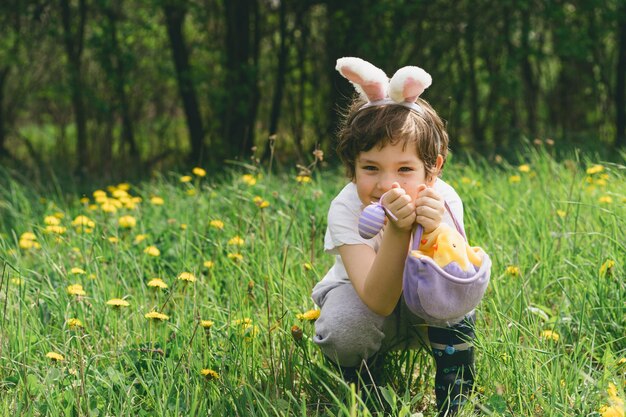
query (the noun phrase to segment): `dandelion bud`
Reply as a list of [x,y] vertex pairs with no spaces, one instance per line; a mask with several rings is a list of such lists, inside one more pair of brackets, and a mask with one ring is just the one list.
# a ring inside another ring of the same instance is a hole
[[303,337],[303,333],[302,329],[298,326],[297,325],[293,325],[291,328],[291,334],[294,340],[297,342],[301,341]]
[[251,280],[248,282],[247,289],[248,298],[253,299],[255,298],[253,292],[255,284],[253,280]]
[[319,149],[315,149],[313,152],[313,156],[314,155],[316,161],[322,162],[324,157],[324,155],[323,151]]

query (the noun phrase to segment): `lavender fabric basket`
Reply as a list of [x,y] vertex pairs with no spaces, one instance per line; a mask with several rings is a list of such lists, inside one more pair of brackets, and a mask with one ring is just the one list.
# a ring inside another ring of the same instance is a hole
[[[480,303],[490,279],[491,261],[488,255],[482,250],[482,262],[480,267],[474,267],[469,271],[464,271],[455,263],[451,263],[444,268],[436,264],[434,260],[429,257],[417,257],[409,255],[406,260],[403,279],[403,295],[408,308],[415,314],[430,324],[445,324],[459,322]],[[422,236],[422,228],[419,224],[413,239],[412,250],[417,250]],[[453,217],[456,227],[460,234],[467,240],[457,221]]]

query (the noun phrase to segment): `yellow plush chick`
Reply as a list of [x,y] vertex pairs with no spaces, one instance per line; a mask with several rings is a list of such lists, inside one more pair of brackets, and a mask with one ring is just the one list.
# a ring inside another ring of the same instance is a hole
[[442,268],[455,261],[463,271],[469,271],[472,265],[480,267],[482,261],[480,253],[481,249],[477,247],[473,247],[469,246],[463,237],[458,231],[446,224],[442,224],[429,234],[424,234],[420,243],[419,250],[412,251],[411,255],[417,257],[427,256],[431,258]]

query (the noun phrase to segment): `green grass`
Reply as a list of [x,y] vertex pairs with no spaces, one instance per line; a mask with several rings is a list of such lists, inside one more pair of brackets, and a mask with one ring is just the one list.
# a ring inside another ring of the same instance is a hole
[[[433,364],[427,352],[397,352],[387,362],[388,381],[380,397],[363,401],[326,362],[311,340],[314,325],[296,316],[314,307],[309,293],[334,260],[321,252],[328,204],[345,182],[337,170],[315,171],[311,183],[298,183],[293,176],[268,175],[256,166],[181,183],[173,172],[130,187],[129,194],[143,199],[133,208],[119,208],[115,214],[89,209],[89,203],[81,203],[72,186],[56,185],[50,193],[35,191],[29,184],[4,176],[0,197],[0,414],[22,416],[223,416],[336,416],[375,415],[383,402],[392,415],[434,414]],[[624,276],[626,213],[626,166],[606,163],[602,172],[587,176],[586,169],[601,161],[557,162],[543,152],[531,151],[519,158],[531,168],[527,173],[503,162],[495,167],[480,159],[461,164],[451,160],[444,177],[464,199],[466,227],[471,244],[483,246],[493,260],[491,283],[478,312],[477,391],[463,415],[472,415],[472,408],[485,415],[535,416],[598,415],[602,405],[611,405],[607,389],[614,384],[623,400],[626,379],[626,283]],[[79,215],[86,215],[95,222],[92,233],[81,233],[70,223]],[[47,233],[44,218],[58,213],[64,234]],[[32,231],[40,248],[20,248],[20,235]],[[167,321],[152,321],[143,317],[154,309],[170,316]],[[164,290],[149,288],[146,282],[158,276],[170,286]],[[118,218],[131,214],[137,221],[133,228],[120,228]],[[70,284],[81,284],[86,294],[78,297],[65,291]],[[111,298],[124,298],[131,305],[117,308],[105,304]],[[176,279],[182,271],[191,272],[198,280],[190,284]],[[216,371],[220,378],[211,380],[201,375],[202,368]],[[161,250],[157,258],[143,253],[150,244]],[[294,324],[303,330],[302,340],[296,340],[292,334]],[[62,362],[46,358],[48,351],[64,355]],[[253,200],[257,195],[270,204],[261,210]],[[241,180],[245,172],[256,177],[254,186]],[[69,318],[78,318],[84,327],[70,329]],[[151,204],[152,196],[163,197],[164,205]],[[223,221],[223,230],[210,225],[211,219]],[[209,331],[200,325],[200,320],[214,321]],[[234,236],[242,237],[243,245],[228,244]],[[237,252],[243,256],[239,262],[228,257]],[[545,336],[546,329],[558,336],[558,340]],[[81,268],[85,274],[72,274],[71,268]],[[139,234],[149,235],[136,243]]]

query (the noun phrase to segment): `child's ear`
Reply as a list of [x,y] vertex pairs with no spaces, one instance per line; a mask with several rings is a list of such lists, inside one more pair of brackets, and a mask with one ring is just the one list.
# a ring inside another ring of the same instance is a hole
[[430,176],[427,180],[426,184],[430,187],[434,186],[434,184],[440,172],[443,165],[443,156],[439,153],[436,160],[436,164]]

